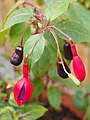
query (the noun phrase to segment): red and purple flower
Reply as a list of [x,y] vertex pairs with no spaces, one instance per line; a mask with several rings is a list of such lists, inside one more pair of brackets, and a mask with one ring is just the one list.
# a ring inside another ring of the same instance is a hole
[[20,106],[28,101],[30,100],[28,99],[30,99],[32,95],[33,89],[32,83],[31,83],[29,78],[28,77],[28,65],[25,63],[24,62],[23,69],[23,76],[16,84],[14,88],[14,97],[18,105],[19,106]]

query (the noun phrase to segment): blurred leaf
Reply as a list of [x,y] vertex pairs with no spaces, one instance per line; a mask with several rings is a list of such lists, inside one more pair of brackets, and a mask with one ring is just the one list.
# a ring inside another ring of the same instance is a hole
[[[90,40],[90,33],[86,30],[88,29],[86,29],[81,25],[77,23],[70,21],[64,21],[66,22],[61,22],[56,25],[59,29],[60,29],[65,33],[69,35],[75,42],[89,42]],[[68,40],[65,36],[55,30],[57,35],[61,38],[67,40]]]
[[[33,105],[29,104],[31,105],[27,105],[23,108],[22,113],[19,117],[20,118],[22,118],[26,120],[35,120],[41,117],[47,110],[47,109],[40,105],[36,105],[32,104]],[[23,118],[23,116],[24,116],[24,117]]]
[[41,80],[37,79],[36,79],[33,81],[32,82],[34,89],[33,93],[32,98],[35,98],[39,96],[43,90],[44,88],[44,86]]
[[[31,63],[31,67],[33,67],[33,66],[40,58],[44,51],[45,44],[45,40],[43,36],[42,36],[36,45],[31,55],[32,59]],[[35,34],[37,35],[32,35],[26,42],[24,46],[24,57],[27,53],[28,55],[28,53],[32,48],[32,47],[36,42],[39,36],[39,34]]]
[[48,89],[48,99],[51,106],[57,109],[58,108],[60,107],[61,101],[61,94],[58,88],[56,87],[52,87]]
[[6,106],[6,102],[5,101],[1,101],[0,99],[0,108],[4,108]]
[[13,118],[10,111],[6,108],[2,108],[1,110],[0,108],[0,119],[3,120],[13,120]]
[[69,5],[69,2],[66,2],[62,1],[60,2],[56,2],[56,3],[51,5],[47,7],[45,11],[46,17],[47,19],[52,21],[53,20],[55,19],[64,13],[67,9]]
[[14,94],[12,93],[11,92],[9,100],[9,104],[14,107],[18,107],[18,106],[14,98]]
[[28,25],[28,23],[27,25],[24,21],[23,23],[19,23],[11,27],[10,32],[10,37],[12,45],[16,46],[16,45],[20,44],[21,38],[22,40],[23,33],[24,31],[24,41],[22,42],[24,42],[30,37],[31,31],[30,27]]
[[3,45],[6,41],[5,40],[5,36],[8,36],[9,34],[10,29],[5,29],[7,30],[1,30],[0,33],[0,41]]
[[86,84],[85,85],[85,93],[90,93],[90,84],[88,83]]
[[90,33],[90,11],[89,11],[86,9],[84,9],[86,8],[77,2],[74,3],[72,3],[69,7],[68,11],[68,15],[69,19],[82,25],[88,30],[89,30]]
[[87,109],[86,113],[87,115],[87,120],[90,120],[90,105]]
[[46,70],[47,72],[49,68],[48,67],[50,60],[50,55],[49,51],[47,47],[45,47],[45,49],[40,59],[39,58],[39,62],[38,60],[37,63],[32,67],[32,71],[36,78],[37,77],[41,77],[44,73],[45,75]]
[[16,2],[12,9],[9,11],[6,17],[3,22],[2,27],[2,29],[4,25],[8,18],[17,7],[25,1],[26,0],[18,0],[18,2]]
[[79,91],[81,90],[77,91],[75,95],[73,97],[73,102],[76,108],[77,108],[83,111],[87,111],[86,110],[88,106],[88,100],[86,96],[84,95],[83,91]]
[[77,0],[44,0],[47,5],[51,5],[59,2],[70,2],[70,3],[75,1]]
[[10,13],[10,17],[9,15],[3,26],[3,29],[7,29],[16,24],[19,23],[23,22],[27,19],[33,16],[34,14],[34,13],[33,9],[29,8],[21,8],[15,11],[11,14]]
[[5,98],[7,95],[8,94],[2,93],[0,91],[0,97]]

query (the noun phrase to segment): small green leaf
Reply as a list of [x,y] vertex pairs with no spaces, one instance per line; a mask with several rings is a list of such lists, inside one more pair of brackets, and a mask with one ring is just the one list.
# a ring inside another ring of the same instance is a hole
[[[33,66],[40,58],[43,53],[45,45],[45,40],[43,36],[42,36],[38,42],[37,43],[34,49],[33,50],[32,54],[31,55],[32,59],[31,63],[31,67],[33,67]],[[36,42],[39,36],[39,34],[35,34],[37,35],[32,35],[26,42],[24,46],[24,57],[27,53],[28,55],[28,53],[32,48],[32,47]]]
[[4,25],[8,18],[17,7],[25,1],[26,0],[18,0],[18,2],[16,2],[12,9],[9,11],[6,17],[3,22],[2,27],[2,29]]
[[33,93],[32,98],[35,98],[39,96],[43,90],[44,88],[44,86],[41,80],[37,79],[36,79],[33,81],[32,82],[34,89]]
[[34,13],[33,9],[29,8],[21,8],[15,11],[11,14],[10,13],[10,17],[9,15],[3,26],[3,29],[7,29],[16,24],[19,23],[23,22],[27,19],[33,16],[34,14]]
[[51,87],[53,88],[49,88],[48,91],[48,97],[49,103],[50,103],[52,107],[57,108],[59,108],[61,103],[61,94],[58,88],[56,87]]
[[81,110],[83,111],[87,111],[86,110],[88,106],[88,100],[86,96],[84,95],[83,91],[79,91],[81,90],[77,91],[78,92],[74,95],[73,99],[73,102],[75,106],[76,107]]
[[[20,42],[22,38],[22,35],[24,38],[23,41],[24,39],[23,43],[24,42],[30,37],[31,31],[30,27],[28,25],[28,23],[27,25],[24,21],[23,23],[19,23],[11,27],[10,32],[10,40],[12,44],[12,45],[17,46],[19,43],[20,45]],[[23,33],[23,32],[24,32],[24,33]],[[24,36],[23,35],[24,34]]]
[[[29,104],[25,106],[22,111],[22,114],[19,116],[19,118],[22,118],[23,117],[23,119],[25,119],[25,120],[35,120],[39,118],[48,110],[44,107],[40,105],[30,104],[30,105]],[[23,116],[24,116],[24,117]]]
[[[75,42],[89,42],[90,40],[90,34],[87,29],[86,29],[81,25],[77,23],[70,21],[64,21],[66,22],[61,22],[56,25],[59,29],[60,29],[65,33],[69,35]],[[60,33],[56,31],[56,33],[59,37],[63,39],[68,40],[65,36]]]
[[50,5],[52,6],[47,7],[45,11],[46,17],[47,19],[52,21],[53,20],[55,19],[64,13],[67,9],[69,5],[69,3],[67,2],[57,2],[57,3]]

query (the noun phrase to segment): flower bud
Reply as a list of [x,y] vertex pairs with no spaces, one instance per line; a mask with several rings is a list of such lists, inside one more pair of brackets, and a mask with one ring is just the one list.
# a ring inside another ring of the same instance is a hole
[[33,88],[32,83],[31,83],[29,78],[28,77],[28,66],[29,65],[25,64],[23,66],[23,76],[16,84],[14,88],[14,97],[18,105],[19,106],[20,106],[28,101],[29,101],[30,97],[32,96]]
[[85,79],[86,73],[84,65],[80,57],[77,55],[78,56],[74,56],[72,62],[74,72],[77,78],[81,81],[83,81]]

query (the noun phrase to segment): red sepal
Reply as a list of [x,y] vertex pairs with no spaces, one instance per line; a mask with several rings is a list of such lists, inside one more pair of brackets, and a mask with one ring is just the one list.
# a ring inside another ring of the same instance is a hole
[[71,47],[71,49],[73,56],[77,56],[77,52],[75,44],[72,44]]
[[80,57],[78,56],[74,56],[72,62],[74,72],[77,78],[81,81],[83,81],[85,79],[86,73],[84,65]]
[[[14,88],[14,97],[18,105],[19,106],[20,106],[28,101],[29,101],[30,97],[32,96],[33,88],[32,84],[29,79],[28,79],[24,77],[22,77],[16,84]],[[25,94],[23,100],[19,98],[20,93],[23,86],[25,86]]]

